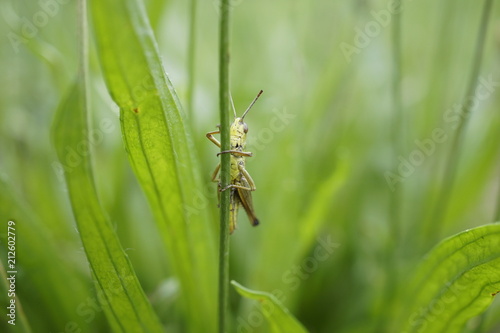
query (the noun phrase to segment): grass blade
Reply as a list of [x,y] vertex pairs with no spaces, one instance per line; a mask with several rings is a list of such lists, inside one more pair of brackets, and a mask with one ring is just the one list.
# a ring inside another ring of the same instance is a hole
[[264,292],[251,290],[244,287],[235,281],[230,281],[240,295],[252,299],[258,300],[261,304],[261,308],[263,313],[270,325],[271,329],[270,331],[274,333],[302,333],[307,331],[303,326],[289,311],[274,295]]
[[[231,8],[229,0],[220,0],[220,7],[221,11],[219,25],[219,87],[221,151],[226,151],[230,149],[229,117],[230,79],[229,68],[230,50],[230,20]],[[226,332],[227,323],[229,278],[229,229],[230,207],[230,190],[220,193],[220,220],[219,253],[219,295],[218,299],[219,303],[218,322],[220,333]],[[221,154],[220,183],[222,189],[230,184],[230,154]]]
[[[456,179],[458,167],[462,153],[462,148],[468,123],[472,110],[472,105],[467,102],[463,108],[461,117],[453,139],[451,149],[447,158],[445,171],[443,177],[443,183],[441,192],[436,202],[433,219],[430,221],[433,225],[442,226],[443,222],[447,216],[450,203],[450,198],[456,185]],[[464,99],[464,101],[474,95],[477,85],[481,67],[488,24],[491,16],[491,8],[493,4],[493,0],[485,0],[484,2],[480,24],[476,44],[469,81]],[[435,233],[438,237],[440,232]]]
[[[88,123],[87,79],[88,75],[87,50],[86,1],[80,0],[79,4],[81,40],[80,67],[79,76],[58,108],[54,121],[52,131],[53,140],[57,155],[62,165],[73,165],[72,170],[64,172],[73,211],[85,252],[89,262],[101,305],[113,330],[119,332],[162,332],[162,327],[143,291],[127,256],[123,250],[116,234],[99,201],[95,186],[90,157],[90,145]],[[75,153],[79,154],[79,164],[72,160]]]
[[94,183],[89,153],[88,131],[85,94],[85,85],[79,79],[74,85],[66,99],[61,104],[55,118],[52,132],[55,146],[59,160],[64,165],[70,164],[71,152],[79,151],[84,147],[85,151],[81,155],[81,162],[65,175],[73,211],[80,235],[95,281],[98,295],[102,295],[102,305],[113,329],[117,331],[141,331],[161,332],[162,328],[147,299],[141,287],[127,256],[121,246],[114,230],[99,202]]
[[194,92],[195,71],[196,49],[196,41],[197,33],[196,35],[197,23],[197,14],[198,0],[190,0],[190,9],[189,18],[190,22],[189,29],[189,39],[188,52],[187,70],[188,76],[187,95],[186,99],[187,103],[187,111],[189,114],[193,114]]
[[461,332],[467,320],[482,313],[492,302],[495,294],[500,288],[500,225],[494,224],[468,230],[446,239],[434,248],[418,268],[407,299],[412,301],[409,312],[400,317],[406,320],[404,332]]
[[325,181],[319,186],[316,192],[312,196],[310,208],[307,211],[300,225],[299,239],[297,249],[298,258],[303,258],[314,242],[315,237],[317,236],[323,224],[334,197],[336,196],[348,177],[350,169],[349,161],[347,156],[340,156],[337,168],[333,170],[330,174],[325,177]]
[[141,2],[134,1],[110,0],[91,2],[99,57],[110,93],[120,108],[122,134],[133,170],[147,197],[168,253],[171,265],[181,286],[185,318],[191,332],[215,331],[216,321],[216,260],[214,248],[214,234],[203,211],[207,201],[202,186],[189,130],[173,87],[163,68],[155,39]]

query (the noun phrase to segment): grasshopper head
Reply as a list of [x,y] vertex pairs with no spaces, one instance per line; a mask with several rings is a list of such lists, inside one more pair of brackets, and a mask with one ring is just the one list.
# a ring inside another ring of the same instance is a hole
[[248,131],[248,127],[246,123],[243,121],[243,117],[236,117],[231,125],[230,130],[231,144],[233,147],[231,148],[245,148],[246,140],[246,135]]
[[[234,120],[230,128],[231,144],[233,148],[244,148],[246,143],[246,135],[248,131],[248,125],[244,122],[244,118],[248,112],[263,92],[262,89],[246,110],[241,117],[237,117],[235,109],[233,104]],[[232,97],[231,102],[232,104]]]

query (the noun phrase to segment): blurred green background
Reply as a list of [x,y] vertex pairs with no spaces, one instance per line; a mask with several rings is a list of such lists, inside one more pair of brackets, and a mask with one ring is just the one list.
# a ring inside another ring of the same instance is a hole
[[[500,153],[500,5],[493,6],[485,41],[480,86],[464,135],[457,166],[457,176],[447,201],[439,199],[444,187],[443,181],[457,125],[472,70],[483,1],[403,1],[401,21],[401,65],[393,57],[395,16],[389,12],[390,1],[256,1],[234,0],[232,21],[231,92],[240,115],[261,88],[265,92],[246,118],[249,129],[248,150],[254,153],[246,165],[258,187],[253,199],[261,225],[252,229],[243,212],[231,242],[230,277],[251,288],[281,294],[281,300],[311,332],[387,332],[401,301],[398,290],[403,289],[418,261],[441,239],[467,229],[499,220]],[[69,322],[75,322],[82,332],[106,332],[109,328],[99,307],[92,307],[95,293],[49,133],[55,110],[76,72],[78,56],[75,1],[57,2],[57,7],[45,7],[50,1],[1,0],[0,41],[0,177],[0,214],[3,226],[11,218],[18,224],[18,295],[34,332],[73,332]],[[152,304],[169,332],[183,332],[178,280],[171,270],[146,200],[131,169],[121,139],[118,108],[109,97],[91,41],[91,127],[103,137],[92,148],[96,182],[102,202]],[[218,125],[218,1],[197,1],[194,73],[189,70],[191,2],[149,0],[145,2],[166,69],[188,118],[206,192],[195,204],[215,231],[218,221],[217,200],[210,176],[217,162],[217,148],[204,137]],[[235,332],[266,332],[268,328],[254,301],[244,300],[231,289],[232,324]],[[500,307],[497,300],[484,316],[470,321],[466,332],[499,332]],[[48,13],[30,37],[18,40],[13,37],[28,19],[32,23],[40,11]],[[1,261],[6,266],[5,231],[2,227]],[[8,330],[4,318],[0,319],[1,332]],[[401,108],[393,94],[401,90]],[[387,182],[390,172],[402,178]],[[393,83],[395,70],[402,78]]]

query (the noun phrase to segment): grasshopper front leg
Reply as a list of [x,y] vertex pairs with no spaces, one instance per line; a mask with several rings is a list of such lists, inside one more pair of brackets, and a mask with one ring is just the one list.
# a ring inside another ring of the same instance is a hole
[[[220,134],[220,129],[216,131],[208,132],[206,135],[207,138],[217,146],[221,149],[221,143],[212,135],[216,134]],[[219,189],[220,187],[220,181],[217,177],[217,175],[221,167],[220,162],[216,167],[212,175],[211,180],[212,182],[216,182],[219,183]],[[217,191],[219,204],[218,205],[220,208],[220,191]],[[220,128],[219,124],[217,127]]]
[[[220,128],[219,130],[210,132],[207,133],[206,136],[208,139],[220,148],[221,148],[221,143],[212,135],[216,134],[220,134]],[[217,127],[219,127],[218,125]]]
[[[231,153],[239,156],[252,157],[252,153],[250,152],[243,152],[236,150],[226,150],[228,151],[224,151],[217,153],[217,156],[224,153]],[[220,134],[220,129],[216,131],[208,132],[206,135],[206,137],[217,146],[220,148],[221,148],[221,143],[212,135],[216,134]]]

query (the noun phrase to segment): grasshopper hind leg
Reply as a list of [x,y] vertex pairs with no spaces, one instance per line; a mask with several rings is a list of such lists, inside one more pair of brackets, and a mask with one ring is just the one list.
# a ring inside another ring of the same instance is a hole
[[[231,189],[230,196],[230,205],[229,224],[230,234],[232,234],[236,228],[236,224],[238,213],[239,207],[241,203],[238,192],[236,189]],[[220,196],[220,191],[219,194]]]
[[240,177],[240,182],[241,186],[236,189],[241,204],[244,208],[247,215],[252,226],[256,226],[259,225],[259,221],[255,214],[251,192],[255,188],[255,184],[250,184],[248,180],[244,177]]

